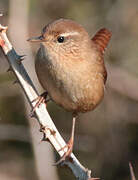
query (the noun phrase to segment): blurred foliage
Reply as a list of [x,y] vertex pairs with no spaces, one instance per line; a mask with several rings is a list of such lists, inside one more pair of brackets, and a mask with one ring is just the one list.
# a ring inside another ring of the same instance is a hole
[[[130,180],[130,176],[128,163],[131,161],[134,167],[136,173],[136,177],[138,177],[138,145],[137,141],[138,129],[138,102],[117,93],[108,88],[103,102],[95,111],[81,115],[76,123],[75,154],[84,165],[92,169],[93,176],[108,180]],[[101,27],[108,27],[112,32],[112,38],[107,51],[105,61],[111,64],[122,68],[135,77],[138,76],[138,22],[138,0],[103,0],[80,0],[72,1],[62,0],[58,1],[54,0],[29,0],[29,31],[30,37],[40,33],[43,26],[45,26],[48,22],[62,17],[67,18],[71,18],[82,24],[88,31],[91,36]],[[12,87],[13,75],[5,73],[5,71],[8,67],[7,62],[0,51],[0,125],[7,124],[23,125],[28,129],[28,124],[26,119],[23,99],[21,96],[19,87]],[[9,174],[16,173],[27,180],[37,179],[33,159],[31,144],[17,141],[9,141],[2,140],[0,143],[0,175],[4,172],[6,167]],[[49,103],[48,109],[54,121],[60,132],[67,135],[66,141],[70,135],[71,127],[71,114],[58,107],[53,103]],[[1,19],[1,23],[8,24],[9,14],[9,0],[0,1],[0,10],[6,15]],[[60,179],[74,179],[74,178],[69,169],[58,168]],[[39,46],[32,46],[33,53],[35,53]],[[17,165],[14,167],[11,161],[16,161]],[[15,171],[15,167],[19,167],[17,171]],[[87,136],[86,140],[80,137],[84,137]],[[11,163],[10,169],[7,165]],[[76,147],[82,147],[79,149]]]

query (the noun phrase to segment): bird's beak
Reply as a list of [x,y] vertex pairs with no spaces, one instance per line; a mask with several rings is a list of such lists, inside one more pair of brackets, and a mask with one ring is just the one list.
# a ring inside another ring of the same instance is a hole
[[42,42],[44,39],[42,35],[38,37],[34,37],[27,39],[27,41],[32,42]]

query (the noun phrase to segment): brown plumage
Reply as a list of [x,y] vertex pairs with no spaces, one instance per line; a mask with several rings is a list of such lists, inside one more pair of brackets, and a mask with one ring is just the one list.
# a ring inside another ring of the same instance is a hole
[[104,54],[104,52],[108,44],[111,37],[111,32],[105,28],[103,28],[99,30],[92,39],[93,43],[94,41],[96,45],[97,43],[97,47],[98,47],[100,52],[103,54]]
[[[91,39],[86,31],[82,26],[71,20],[65,19],[59,19],[49,24],[43,28],[41,36],[28,40],[33,41],[41,42],[39,51],[38,50],[35,62],[35,66],[37,75],[40,82],[43,87],[48,93],[52,100],[65,109],[72,112],[76,114],[80,112],[85,112],[93,110],[101,101],[103,99],[104,91],[104,85],[106,81],[106,71],[104,63],[103,54],[106,47],[111,36],[111,34],[108,30],[104,28],[97,32],[95,36]],[[72,136],[67,146],[72,145],[68,151],[65,155],[64,158],[71,153],[73,144]]]

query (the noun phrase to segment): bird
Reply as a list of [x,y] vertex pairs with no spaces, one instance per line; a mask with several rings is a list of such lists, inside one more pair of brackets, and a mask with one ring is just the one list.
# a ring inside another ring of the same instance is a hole
[[75,125],[76,119],[79,113],[83,113],[94,110],[97,106],[102,100],[104,95],[106,79],[107,79],[107,73],[104,62],[104,53],[109,41],[111,37],[111,33],[108,29],[104,28],[100,29],[91,39],[88,33],[83,26],[76,22],[70,19],[61,18],[53,21],[46,25],[43,29],[40,36],[36,37],[29,38],[28,41],[33,42],[40,42],[40,47],[37,52],[35,60],[35,68],[38,79],[40,83],[46,92],[43,93],[36,104],[36,106],[45,101],[48,95],[55,103],[63,108],[68,111],[72,112],[73,118],[71,136],[66,146],[61,149],[67,148],[67,150],[57,164],[59,164],[64,161],[70,158],[70,156],[73,150],[74,138]]

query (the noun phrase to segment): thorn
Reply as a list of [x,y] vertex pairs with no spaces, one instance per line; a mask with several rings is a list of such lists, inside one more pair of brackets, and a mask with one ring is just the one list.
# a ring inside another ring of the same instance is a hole
[[39,144],[43,142],[44,141],[50,142],[48,138],[47,138],[45,133],[43,133],[43,135],[42,140],[41,138]]
[[19,83],[18,79],[17,81],[16,79],[13,83],[13,85]]
[[50,142],[49,141],[49,140],[47,136],[46,137],[45,129],[45,125],[44,127],[41,123],[40,126],[40,130],[39,131],[43,133],[43,138],[42,136],[41,142],[44,141]]
[[29,118],[36,118],[36,114],[33,112],[35,111],[31,111],[29,115]]
[[25,59],[23,58],[27,55],[20,55],[16,54],[16,59],[18,64],[22,64],[20,63]]
[[41,140],[41,142],[44,141],[48,141],[48,138],[47,138],[45,133],[43,131],[43,136]]
[[44,133],[45,129],[45,125],[44,127],[41,123],[40,125],[40,130],[39,131]]
[[5,44],[5,41],[0,37],[0,45],[2,48]]
[[50,131],[51,136],[52,135],[55,135],[56,132],[49,127],[47,126],[43,126],[41,123],[40,126],[40,130],[39,131],[43,133],[43,136],[42,141],[48,141],[49,143],[49,141],[46,131]]
[[52,166],[59,166],[57,165],[63,166],[65,164],[65,160],[60,161],[60,160],[57,162],[52,164]]
[[6,72],[9,72],[13,70],[11,69],[13,68],[9,67]]
[[2,26],[0,23],[0,32],[3,32],[1,31],[6,32],[8,28],[7,26]]
[[24,60],[26,55],[19,55],[19,60],[22,61]]

